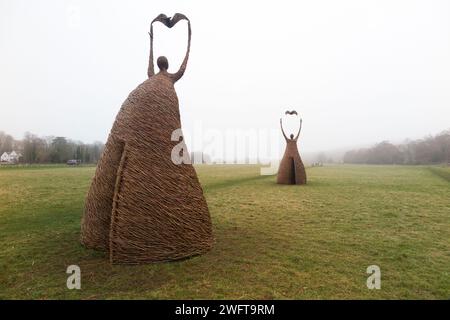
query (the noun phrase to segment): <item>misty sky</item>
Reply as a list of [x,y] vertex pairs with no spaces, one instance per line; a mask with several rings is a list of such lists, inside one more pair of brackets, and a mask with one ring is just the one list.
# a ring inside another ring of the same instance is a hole
[[[20,139],[27,130],[41,136],[58,135],[86,142],[105,141],[119,108],[131,90],[146,79],[149,45],[148,31],[150,21],[161,12],[171,16],[178,11],[191,18],[193,32],[191,56],[185,76],[175,85],[179,98],[183,129],[187,134],[196,125],[219,130],[235,129],[278,130],[279,118],[287,110],[297,109],[304,121],[300,147],[308,152],[366,145],[384,140],[399,142],[406,138],[418,138],[450,128],[450,2],[429,0],[417,1],[190,1],[122,1],[0,0],[0,129]],[[184,22],[170,30],[160,25],[155,26],[155,54],[168,56],[171,72],[177,69],[185,53],[186,41],[186,26]]]

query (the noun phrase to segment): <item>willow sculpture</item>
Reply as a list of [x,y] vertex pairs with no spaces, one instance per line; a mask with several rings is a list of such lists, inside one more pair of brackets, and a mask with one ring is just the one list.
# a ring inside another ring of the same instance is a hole
[[[110,262],[133,264],[174,260],[204,253],[212,247],[213,241],[211,221],[206,201],[194,168],[190,163],[188,153],[183,141],[171,141],[172,133],[181,127],[178,99],[173,84],[182,77],[185,71],[189,55],[191,39],[191,29],[190,22],[186,16],[177,13],[172,19],[162,14],[152,21],[150,28],[150,52],[148,72],[148,79],[131,92],[123,104],[115,120],[87,196],[82,224],[81,241],[86,247],[109,251]],[[186,20],[188,27],[188,42],[186,55],[179,70],[173,74],[168,72],[168,61],[166,57],[158,57],[157,64],[160,71],[155,75],[153,61],[153,22],[161,22],[170,29],[180,20]],[[184,163],[176,164],[171,157],[176,144],[184,144]]]
[[[300,135],[301,130],[302,126],[302,120],[300,117],[300,123],[298,132],[296,136],[290,133],[290,137],[287,137],[283,128],[282,120],[280,117],[280,122],[281,130],[286,141],[286,148],[278,170],[277,181],[278,184],[295,184],[299,185],[306,184],[307,181],[306,172],[297,147],[297,142]],[[298,115],[296,111],[287,111],[286,114],[291,115]]]

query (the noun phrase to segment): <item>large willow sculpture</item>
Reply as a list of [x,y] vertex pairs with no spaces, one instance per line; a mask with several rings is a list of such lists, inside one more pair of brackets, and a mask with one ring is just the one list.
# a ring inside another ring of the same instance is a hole
[[[148,72],[148,79],[132,91],[121,107],[113,126],[87,196],[82,224],[81,242],[87,247],[109,251],[111,263],[128,263],[133,264],[173,260],[203,253],[211,248],[213,243],[211,220],[202,189],[193,166],[188,163],[177,164],[173,162],[171,157],[175,145],[181,142],[171,140],[173,131],[181,128],[178,100],[173,84],[182,77],[185,71],[189,55],[191,40],[191,25],[187,17],[178,13],[171,19],[162,14],[152,21],[150,29],[150,52]],[[168,60],[164,57],[158,57],[157,64],[160,71],[155,75],[153,61],[153,22],[160,22],[171,29],[179,20],[186,20],[188,27],[188,42],[186,55],[179,70],[173,74],[168,72]],[[183,158],[189,160],[188,150],[184,147]]]

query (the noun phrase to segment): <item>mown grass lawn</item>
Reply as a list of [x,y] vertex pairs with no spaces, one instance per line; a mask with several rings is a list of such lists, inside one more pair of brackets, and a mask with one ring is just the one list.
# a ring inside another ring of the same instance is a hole
[[[132,266],[110,265],[105,253],[85,249],[79,244],[80,224],[85,196],[95,167],[64,167],[0,168],[0,298],[65,299],[109,299],[128,298],[151,299],[194,298],[217,299],[298,299],[403,298],[450,299],[450,184],[442,168],[439,174],[425,167],[375,166],[327,166],[306,169],[310,183],[306,186],[282,186],[275,184],[275,176],[260,176],[257,165],[197,166],[213,220],[216,245],[208,254],[177,262]],[[73,264],[81,266],[82,290],[68,290],[66,286],[66,267]],[[369,290],[366,285],[366,267],[374,264],[382,268],[381,290]]]

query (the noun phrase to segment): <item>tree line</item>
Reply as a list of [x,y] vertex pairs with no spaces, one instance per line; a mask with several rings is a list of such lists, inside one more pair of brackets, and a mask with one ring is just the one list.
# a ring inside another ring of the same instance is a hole
[[381,142],[369,148],[357,149],[346,152],[343,158],[343,163],[366,164],[406,164],[410,165],[433,164],[450,163],[450,129],[434,136],[430,136],[423,139],[415,140],[396,145],[386,141]]
[[[369,148],[356,149],[346,152],[343,157],[343,163],[366,164],[407,164],[411,165],[430,164],[450,163],[450,129],[434,136],[430,136],[423,139],[408,141],[404,143],[395,145],[387,141],[383,141]],[[4,152],[10,152],[14,150],[22,155],[19,162],[28,163],[65,163],[69,160],[78,160],[82,163],[97,163],[105,146],[102,142],[95,142],[91,144],[87,144],[79,141],[70,140],[65,137],[40,137],[31,133],[25,133],[23,140],[16,140],[12,136],[0,131],[0,156]],[[192,154],[193,160],[209,163],[208,156],[198,152]],[[325,158],[321,162],[327,161]],[[320,157],[325,157],[324,154]]]
[[0,131],[0,155],[6,152],[16,151],[21,154],[20,162],[33,164],[34,163],[65,163],[69,160],[78,160],[82,163],[97,163],[105,145],[101,142],[95,142],[91,144],[86,144],[82,142],[68,139],[65,137],[40,137],[31,133],[27,132],[22,140],[15,140],[12,136]]

